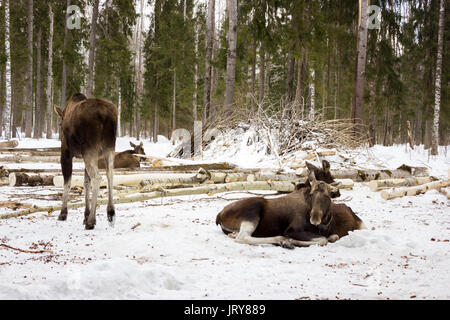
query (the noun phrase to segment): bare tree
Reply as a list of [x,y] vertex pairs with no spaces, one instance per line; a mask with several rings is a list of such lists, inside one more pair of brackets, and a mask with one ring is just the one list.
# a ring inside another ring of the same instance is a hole
[[367,43],[368,21],[368,0],[359,0],[359,24],[358,31],[357,52],[356,69],[354,91],[352,106],[352,110],[351,117],[354,124],[362,123],[363,111],[363,101],[365,82],[365,67],[366,63]]
[[49,7],[49,16],[50,20],[49,33],[48,61],[47,83],[46,92],[47,105],[46,112],[46,138],[51,140],[52,136],[52,81],[53,77],[52,70],[52,66],[53,58],[52,60],[53,48],[53,29],[54,17],[51,5]]
[[25,124],[25,133],[26,137],[32,137],[32,128],[33,106],[33,0],[28,0],[28,14],[27,23],[28,45],[28,62],[26,94],[26,102],[27,108],[25,112],[26,119]]
[[209,115],[208,109],[209,110],[211,99],[211,64],[213,45],[213,29],[215,17],[215,0],[209,0],[208,6],[207,25],[206,43],[205,66],[204,88],[203,107],[203,120],[204,124],[207,120]]
[[143,12],[144,4],[143,0],[140,0],[140,23],[137,40],[137,46],[138,62],[137,71],[138,75],[137,84],[137,93],[138,101],[136,111],[136,136],[137,140],[140,140],[141,124],[141,112],[142,98],[143,90],[142,67],[143,62],[142,55],[142,44],[143,22]]
[[42,62],[41,53],[42,30],[42,26],[39,26],[37,38],[37,54],[36,63],[37,67],[36,74],[36,85],[35,108],[35,122],[33,134],[33,138],[41,138],[42,134],[43,111],[42,102],[42,85],[41,72],[42,74],[41,67]]
[[88,97],[92,95],[93,89],[94,67],[95,48],[96,44],[96,33],[97,21],[99,6],[99,0],[94,0],[93,11],[91,23],[90,35],[89,40],[89,53],[88,70],[87,89],[86,93]]
[[444,0],[440,0],[439,30],[438,33],[438,43],[437,56],[436,69],[435,92],[435,102],[434,109],[433,124],[431,144],[431,155],[438,155],[439,135],[439,117],[440,111],[441,89],[441,83],[442,63],[443,43],[444,27],[445,11]]
[[[61,91],[61,95],[60,106],[64,108],[66,101],[66,89],[67,83],[66,85],[67,79],[67,69],[65,55],[65,51],[67,46],[68,36],[67,20],[68,16],[68,12],[66,12],[66,17],[64,25],[64,36],[62,60],[62,78]],[[70,4],[70,0],[67,0],[67,6],[66,11]]]
[[5,88],[6,93],[5,102],[6,100],[4,111],[4,122],[3,120],[5,131],[5,139],[7,140],[11,139],[11,63],[10,40],[10,17],[9,0],[4,0],[5,20],[5,45],[6,65],[6,69],[5,73],[6,75]]
[[232,110],[232,106],[234,102],[235,73],[236,65],[236,53],[237,31],[237,13],[238,7],[237,0],[227,0],[227,6],[229,22],[228,39],[227,61],[226,72],[226,79],[225,102],[225,108],[226,112],[230,112]]

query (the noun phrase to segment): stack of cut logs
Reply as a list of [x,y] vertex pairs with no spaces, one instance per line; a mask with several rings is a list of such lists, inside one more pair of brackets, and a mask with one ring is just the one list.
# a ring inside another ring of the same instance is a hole
[[[197,163],[193,161],[169,158],[162,158],[146,156],[140,168],[126,169],[115,169],[114,182],[114,187],[127,186],[132,192],[116,194],[114,199],[118,203],[150,199],[163,196],[174,196],[200,194],[211,194],[229,191],[254,190],[272,190],[280,192],[289,192],[294,190],[296,183],[305,181],[308,171],[304,168],[305,160],[330,156],[340,156],[348,164],[355,163],[349,159],[341,156],[334,149],[316,152],[310,152],[302,159],[295,160],[290,166],[294,172],[290,173],[285,173],[255,169],[242,169],[228,163]],[[386,200],[407,195],[416,195],[432,189],[437,189],[449,196],[449,191],[450,180],[440,181],[430,176],[426,167],[412,167],[404,165],[394,170],[352,169],[343,168],[331,170],[332,174],[339,183],[338,189],[353,188],[354,182],[366,182],[372,191],[381,191],[381,197]],[[0,177],[8,177],[9,186],[51,186],[62,187],[64,182],[59,169],[7,169],[0,166]],[[55,160],[59,161],[59,148],[17,149],[15,144],[0,147],[0,162],[40,161],[47,162]],[[84,169],[74,169],[70,187],[83,187],[84,175]],[[107,182],[103,172],[100,187],[107,187]],[[156,166],[144,166],[154,163],[156,158],[160,163]],[[57,210],[56,206],[40,209]],[[36,212],[37,208],[26,209],[32,212]],[[73,206],[82,205],[74,202]]]

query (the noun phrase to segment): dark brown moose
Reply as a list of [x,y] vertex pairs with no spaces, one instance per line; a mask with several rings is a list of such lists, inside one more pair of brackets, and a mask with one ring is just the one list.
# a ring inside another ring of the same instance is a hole
[[307,181],[303,184],[298,184],[293,192],[287,195],[273,199],[267,199],[260,197],[242,199],[228,205],[217,215],[216,224],[220,225],[224,233],[234,238],[237,242],[249,244],[274,244],[289,248],[296,246],[304,247],[316,244],[321,245],[336,241],[341,237],[347,235],[349,231],[365,228],[364,224],[353,212],[350,208],[342,204],[334,204],[331,199],[330,192],[331,188],[326,182],[316,180],[314,172],[310,171]]
[[[114,160],[114,168],[136,168],[140,167],[141,158],[134,154],[146,155],[143,146],[143,142],[137,145],[136,145],[130,141],[129,143],[133,149],[132,150],[128,150],[121,152],[115,153]],[[105,169],[106,165],[105,160],[103,156],[101,156],[98,161],[98,169]]]
[[[84,94],[76,93],[69,99],[64,109],[55,106],[55,110],[61,118],[61,164],[64,181],[64,188],[61,211],[57,220],[67,220],[67,203],[71,182],[73,157],[82,157],[85,165],[84,183],[85,197],[85,203],[84,224],[86,229],[94,229],[96,222],[96,211],[97,199],[101,178],[98,168],[98,158],[100,154],[104,157],[106,164],[108,187],[107,219],[112,226],[114,225],[115,211],[112,197],[113,179],[113,167],[118,115],[117,107],[113,103],[97,98],[87,98]],[[92,186],[92,196],[89,194]]]

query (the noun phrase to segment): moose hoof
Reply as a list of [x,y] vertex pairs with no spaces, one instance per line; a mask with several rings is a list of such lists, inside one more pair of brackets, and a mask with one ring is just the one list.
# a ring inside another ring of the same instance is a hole
[[332,234],[334,235],[329,236],[327,240],[329,241],[327,242],[333,243],[337,241],[338,239],[339,241],[339,236],[336,234]]
[[291,242],[287,240],[288,241],[281,241],[280,245],[282,245],[280,246],[286,249],[291,249],[291,250],[295,248],[295,247]]
[[58,217],[58,220],[61,221],[65,221],[67,218],[67,209],[62,209]]
[[108,208],[107,211],[107,219],[111,227],[114,227],[115,221],[115,212],[114,208]]
[[234,232],[230,233],[227,235],[229,238],[236,239],[236,238],[238,234],[237,232]]
[[110,227],[114,227],[115,225],[115,216],[113,215],[114,216],[109,217],[111,216],[108,216],[108,220]]
[[320,245],[318,246],[323,246],[327,245],[328,241],[327,238],[323,237],[324,238],[320,238],[318,239],[316,244]]
[[85,227],[86,230],[93,230],[95,228],[95,224],[86,224]]

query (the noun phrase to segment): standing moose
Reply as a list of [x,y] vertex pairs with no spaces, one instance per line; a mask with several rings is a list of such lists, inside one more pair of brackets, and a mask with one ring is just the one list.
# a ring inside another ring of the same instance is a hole
[[[108,189],[107,219],[112,227],[115,223],[115,211],[112,197],[114,160],[118,113],[117,107],[112,103],[102,99],[94,98],[87,98],[84,94],[76,93],[68,101],[64,109],[55,106],[55,111],[61,118],[60,138],[61,142],[61,166],[64,180],[63,205],[57,220],[67,220],[67,202],[70,189],[72,172],[72,157],[82,157],[85,165],[84,183],[85,203],[84,225],[86,229],[94,229],[96,222],[96,209],[98,192],[101,179],[98,168],[99,153],[103,155],[106,165]],[[92,187],[92,197],[90,197],[91,185]]]

